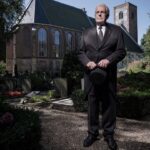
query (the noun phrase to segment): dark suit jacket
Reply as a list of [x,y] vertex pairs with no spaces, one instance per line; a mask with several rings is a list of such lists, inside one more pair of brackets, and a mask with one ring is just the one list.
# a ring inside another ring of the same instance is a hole
[[86,65],[89,61],[93,61],[97,63],[102,59],[107,58],[110,62],[110,64],[106,70],[107,70],[108,77],[107,79],[111,90],[115,93],[116,91],[116,78],[117,68],[116,64],[124,58],[126,54],[122,32],[120,27],[109,23],[106,23],[106,29],[104,37],[101,43],[97,34],[96,27],[93,27],[88,29],[84,31],[81,38],[81,42],[80,47],[78,53],[78,57],[80,61],[85,67],[85,77],[84,75],[85,83],[85,92],[87,93],[92,83],[91,82],[89,79],[89,75],[90,71],[88,69],[87,71]]

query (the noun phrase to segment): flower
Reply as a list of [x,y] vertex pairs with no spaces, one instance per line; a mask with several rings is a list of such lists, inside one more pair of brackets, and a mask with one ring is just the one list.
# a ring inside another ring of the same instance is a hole
[[13,123],[14,119],[14,117],[12,113],[8,112],[4,113],[0,118],[0,123],[4,125],[4,124],[7,125],[5,124],[9,125]]

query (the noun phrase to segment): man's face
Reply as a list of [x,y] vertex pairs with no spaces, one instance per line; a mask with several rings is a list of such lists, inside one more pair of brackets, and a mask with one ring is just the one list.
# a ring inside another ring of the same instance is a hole
[[106,9],[105,6],[97,6],[95,14],[95,17],[96,23],[101,25],[105,24],[105,23],[107,19]]

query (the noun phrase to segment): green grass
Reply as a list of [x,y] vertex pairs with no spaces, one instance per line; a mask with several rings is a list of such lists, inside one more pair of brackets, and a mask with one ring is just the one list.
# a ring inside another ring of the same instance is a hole
[[50,102],[52,98],[55,98],[59,96],[58,92],[54,90],[49,90],[48,92],[43,95],[36,95],[32,97],[31,98],[31,102],[35,103],[36,102]]

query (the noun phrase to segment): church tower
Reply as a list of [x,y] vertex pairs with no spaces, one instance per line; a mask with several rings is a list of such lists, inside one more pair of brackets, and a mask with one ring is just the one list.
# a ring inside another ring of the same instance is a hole
[[126,29],[136,42],[137,42],[138,37],[137,28],[137,6],[134,5],[128,2],[123,4],[122,4],[114,7],[114,22],[116,25],[120,25]]

